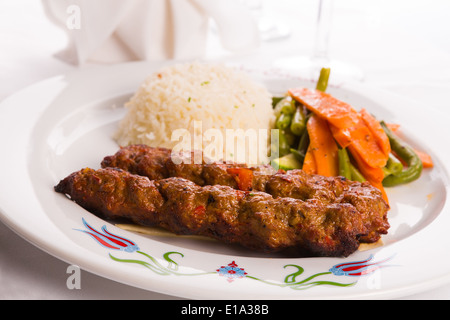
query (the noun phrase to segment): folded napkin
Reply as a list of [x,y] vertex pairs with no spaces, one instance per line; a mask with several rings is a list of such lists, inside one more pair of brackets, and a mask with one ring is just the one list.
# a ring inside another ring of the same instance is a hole
[[206,51],[206,44],[210,19],[214,21],[217,27],[217,33],[224,49],[236,52],[251,50],[259,45],[259,36],[257,26],[248,9],[238,0],[80,0],[42,0],[46,14],[51,20],[67,32],[69,39],[69,45],[64,54],[59,56],[73,63],[83,64],[88,61],[111,63],[139,60],[189,59],[202,58]]

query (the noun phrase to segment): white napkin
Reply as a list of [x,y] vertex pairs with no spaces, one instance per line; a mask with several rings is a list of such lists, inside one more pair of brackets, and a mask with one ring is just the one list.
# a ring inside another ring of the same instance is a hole
[[62,58],[73,63],[83,64],[88,61],[111,63],[139,60],[190,59],[202,58],[206,51],[206,43],[210,18],[215,21],[219,37],[224,48],[228,50],[237,52],[251,50],[259,45],[259,36],[256,24],[247,7],[243,6],[239,0],[56,0],[42,0],[47,16],[55,23],[67,32],[69,39],[69,45]]

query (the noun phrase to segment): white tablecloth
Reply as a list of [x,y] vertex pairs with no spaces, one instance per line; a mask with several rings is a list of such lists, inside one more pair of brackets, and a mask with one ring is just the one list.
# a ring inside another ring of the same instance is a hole
[[[450,115],[450,3],[445,0],[401,0],[397,1],[379,0],[362,1],[352,0],[336,1],[330,47],[332,57],[355,64],[364,70],[366,84],[407,96],[423,103],[424,107],[436,107]],[[179,299],[173,297],[134,288],[82,271],[81,289],[69,290],[66,285],[68,264],[55,258],[22,239],[0,222],[0,299]],[[38,0],[3,0],[0,5],[0,100],[28,85],[48,77],[75,70],[76,66],[67,64],[55,58],[54,54],[64,49],[66,42],[65,33],[53,25],[46,19]],[[267,17],[270,11],[273,22],[281,22],[290,27],[292,32],[289,38],[264,42],[255,52],[237,57],[238,61],[259,66],[271,65],[274,59],[295,54],[309,54],[314,34],[315,8],[312,1],[300,0],[274,0],[265,2],[263,17]],[[404,299],[450,299],[450,283],[429,291],[404,297]],[[230,53],[222,49],[212,29],[208,45],[207,58],[230,57]]]

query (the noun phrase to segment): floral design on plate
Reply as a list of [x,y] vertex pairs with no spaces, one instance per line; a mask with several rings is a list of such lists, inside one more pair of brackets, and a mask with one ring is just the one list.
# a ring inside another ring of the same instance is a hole
[[228,282],[232,282],[236,279],[245,277],[247,275],[247,271],[246,273],[243,268],[239,268],[235,261],[232,261],[231,263],[226,266],[222,266],[218,269],[216,270],[220,276],[222,276],[226,277]]
[[285,276],[282,282],[268,281],[249,274],[233,260],[232,262],[225,266],[221,266],[214,271],[198,273],[183,273],[179,272],[179,265],[171,256],[177,255],[183,258],[185,254],[175,251],[170,251],[163,254],[163,260],[167,263],[164,266],[159,260],[148,254],[140,250],[138,245],[133,241],[124,237],[109,232],[105,226],[101,227],[101,231],[98,231],[83,219],[81,219],[86,230],[75,229],[89,235],[99,244],[105,248],[111,250],[117,250],[140,255],[137,259],[121,259],[109,253],[109,257],[116,262],[136,264],[142,266],[159,275],[164,276],[174,275],[181,276],[198,276],[210,274],[217,274],[231,283],[238,279],[246,279],[255,280],[265,284],[280,287],[286,287],[296,290],[302,290],[311,288],[316,286],[323,285],[342,287],[347,287],[355,285],[357,281],[351,282],[343,282],[332,281],[323,277],[335,276],[340,277],[344,276],[353,277],[359,277],[368,275],[383,267],[386,267],[385,263],[393,257],[378,261],[374,261],[374,255],[370,255],[366,260],[347,262],[334,265],[327,271],[321,272],[302,278],[300,277],[305,271],[303,267],[295,264],[287,264],[283,268],[294,268],[295,271]]

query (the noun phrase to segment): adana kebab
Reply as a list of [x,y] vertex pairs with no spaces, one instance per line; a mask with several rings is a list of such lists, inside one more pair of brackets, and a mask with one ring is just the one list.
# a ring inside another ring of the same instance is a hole
[[309,202],[313,201],[322,206],[333,204],[350,204],[359,212],[368,232],[360,236],[360,242],[372,243],[378,241],[381,235],[387,233],[389,226],[387,215],[389,208],[380,191],[366,182],[362,183],[351,181],[342,177],[328,177],[307,174],[301,170],[292,170],[285,172],[281,170],[276,172],[269,166],[248,167],[243,164],[208,162],[201,154],[201,164],[194,163],[194,154],[172,153],[171,149],[149,147],[145,145],[132,145],[120,148],[114,155],[105,157],[101,163],[102,168],[117,167],[132,173],[147,177],[151,180],[158,180],[173,177],[180,177],[191,181],[200,186],[215,185],[221,185],[244,191],[257,191],[269,194],[274,198],[292,198]]
[[189,180],[175,177],[158,180],[153,180],[116,168],[104,168],[96,170],[87,168],[73,173],[64,179],[55,187],[55,191],[65,194],[78,204],[93,213],[108,219],[127,218],[138,224],[148,226],[160,226],[176,234],[204,235],[229,243],[237,243],[250,249],[266,252],[274,252],[289,248],[295,248],[301,256],[348,256],[358,248],[360,238],[371,231],[366,228],[365,216],[349,203],[323,202],[311,200],[306,201],[287,197],[275,198],[267,193],[255,191],[244,191],[221,185],[200,186]]

